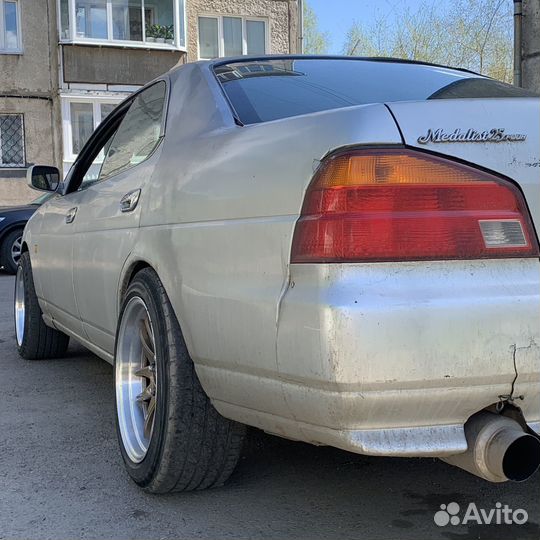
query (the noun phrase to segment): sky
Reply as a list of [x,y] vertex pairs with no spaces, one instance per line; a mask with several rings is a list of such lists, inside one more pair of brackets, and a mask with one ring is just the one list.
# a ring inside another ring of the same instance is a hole
[[[328,53],[333,54],[340,54],[345,36],[353,20],[366,21],[368,25],[381,16],[392,18],[392,14],[396,7],[408,7],[414,11],[426,0],[307,0],[308,4],[313,8],[318,17],[320,31],[328,32],[330,39],[330,47]],[[437,0],[442,8],[452,0]]]

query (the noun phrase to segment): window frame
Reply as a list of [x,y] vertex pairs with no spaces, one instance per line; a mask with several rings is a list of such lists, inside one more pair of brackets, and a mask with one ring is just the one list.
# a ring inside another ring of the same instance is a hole
[[0,112],[0,117],[9,116],[16,116],[20,117],[21,121],[21,130],[22,152],[23,161],[19,164],[14,164],[4,163],[2,160],[2,156],[1,139],[0,142],[0,169],[7,169],[11,170],[26,169],[28,165],[27,163],[26,154],[25,128],[24,113],[8,113]]
[[[150,159],[160,145],[164,135],[164,116],[166,112],[166,106],[168,99],[168,90],[166,82],[161,80],[147,86],[132,99],[128,108],[118,127],[110,140],[109,138],[103,147],[111,140],[111,144],[114,143],[119,130],[122,126],[126,116],[131,109],[138,96],[143,94],[150,89],[159,85],[164,85],[163,100],[163,105],[162,107],[159,134],[151,151],[141,160],[135,163],[130,163],[120,170],[109,174],[97,180],[97,183],[103,182],[122,174],[140,165]],[[99,176],[101,174],[109,153],[110,145],[105,156],[104,156],[101,164]]]
[[165,135],[170,93],[170,86],[168,78],[163,77],[143,87],[122,101],[113,112],[112,111],[93,133],[81,151],[67,174],[64,182],[62,194],[66,195],[79,189],[86,173],[110,138],[114,137],[123,119],[131,107],[136,98],[143,92],[151,87],[161,83],[165,84],[165,92],[160,131],[157,143],[151,153],[142,161],[124,170],[92,183],[92,186],[106,182],[127,171],[137,167],[152,157],[161,144]]
[[[22,40],[21,9],[21,0],[0,0],[0,54],[22,54],[23,52]],[[17,48],[7,48],[5,42],[5,3],[15,3],[16,5],[17,40]]]
[[200,51],[199,18],[212,18],[218,20],[218,58],[225,58],[224,43],[223,18],[237,18],[242,20],[242,55],[247,55],[247,27],[246,22],[250,21],[257,22],[263,22],[265,26],[265,48],[264,55],[269,54],[270,50],[270,22],[269,18],[249,15],[224,14],[208,13],[205,12],[197,14],[197,56],[198,60],[211,60],[211,58],[202,57]]
[[115,99],[113,96],[83,96],[61,95],[62,105],[62,119],[63,141],[63,162],[75,162],[79,154],[73,153],[73,126],[71,116],[71,103],[92,103],[93,107],[93,130],[95,131],[102,121],[101,112],[101,104],[113,104],[116,108],[125,98],[125,96],[119,97]]
[[[66,0],[68,3],[68,37],[62,36],[61,4],[61,0],[57,0],[57,19],[59,42],[73,44],[92,44],[100,46],[105,46],[135,48],[173,50],[187,52],[186,15],[186,2],[189,0],[171,0],[173,12],[174,40],[173,44],[150,42],[146,41],[146,27],[144,16],[145,2],[150,0],[141,0],[141,7],[143,15],[143,23],[142,27],[143,41],[113,39],[113,32],[112,9],[112,0],[105,0],[106,4],[107,20],[107,39],[99,38],[81,37],[76,35],[76,0]],[[155,8],[154,4],[148,7]]]

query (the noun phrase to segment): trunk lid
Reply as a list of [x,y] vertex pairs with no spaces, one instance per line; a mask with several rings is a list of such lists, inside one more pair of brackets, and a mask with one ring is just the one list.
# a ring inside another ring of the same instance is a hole
[[420,102],[399,102],[387,104],[393,115],[402,133],[406,145],[461,159],[472,165],[477,165],[510,178],[520,186],[527,201],[536,230],[540,231],[540,98],[505,98],[503,99],[451,99],[431,100]]

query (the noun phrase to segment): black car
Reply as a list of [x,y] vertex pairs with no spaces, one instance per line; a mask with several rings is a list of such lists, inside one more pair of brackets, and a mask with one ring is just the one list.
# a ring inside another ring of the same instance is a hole
[[23,231],[26,224],[37,208],[52,196],[50,193],[46,193],[30,203],[26,205],[11,207],[0,207],[0,266],[8,273],[15,274],[20,256],[21,252],[21,243]]

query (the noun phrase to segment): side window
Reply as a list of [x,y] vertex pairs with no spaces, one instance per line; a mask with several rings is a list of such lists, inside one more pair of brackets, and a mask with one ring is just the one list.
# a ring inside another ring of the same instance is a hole
[[98,155],[96,156],[84,175],[82,182],[79,188],[79,191],[86,189],[92,185],[98,182],[101,178],[100,172],[102,167],[104,155],[106,155],[114,137],[116,133],[116,130],[107,140],[101,149]]
[[136,97],[111,140],[107,142],[104,148],[105,155],[98,179],[102,180],[119,173],[140,163],[149,157],[159,143],[161,130],[166,90],[165,82],[158,82],[142,92]]

